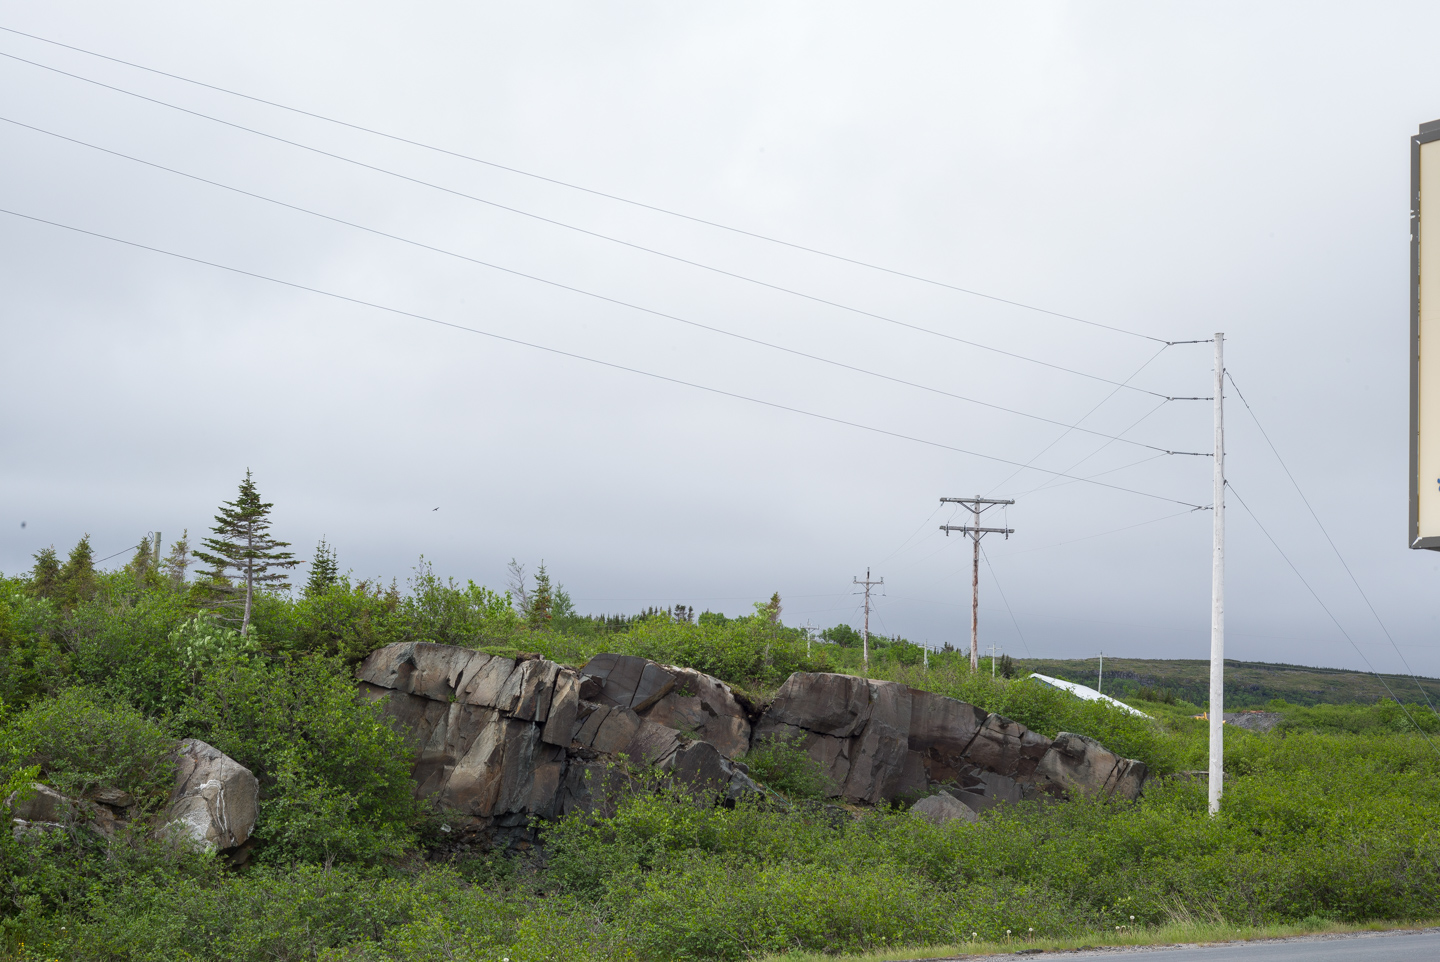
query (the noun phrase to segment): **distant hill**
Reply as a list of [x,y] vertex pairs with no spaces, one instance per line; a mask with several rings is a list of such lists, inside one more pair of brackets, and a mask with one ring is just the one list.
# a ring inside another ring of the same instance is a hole
[[[1372,704],[1389,695],[1380,681],[1372,674],[1350,670],[1226,660],[1226,709],[1259,707],[1276,698],[1298,705],[1331,704]],[[1202,707],[1209,701],[1209,661],[1201,660],[1126,659],[1104,658],[1104,693],[1123,698],[1136,695],[1141,688],[1170,692],[1179,698]],[[1062,660],[1042,659],[1016,659],[1016,666],[1027,673],[1032,671],[1096,687],[1099,658]],[[1408,676],[1382,675],[1385,682],[1403,703],[1423,703],[1417,680]],[[1440,679],[1421,677],[1418,681],[1433,702],[1440,706]]]

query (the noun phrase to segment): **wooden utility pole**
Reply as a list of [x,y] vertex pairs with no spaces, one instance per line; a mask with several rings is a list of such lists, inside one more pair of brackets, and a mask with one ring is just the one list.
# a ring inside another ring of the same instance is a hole
[[870,577],[870,570],[867,566],[866,578],[862,581],[857,577],[853,579],[855,584],[864,586],[864,617],[862,633],[862,655],[866,673],[868,674],[868,629],[870,609],[870,592],[872,586],[883,585],[883,577],[872,581]]
[[1212,585],[1212,622],[1209,709],[1209,758],[1208,789],[1209,811],[1213,815],[1218,813],[1223,786],[1224,638],[1224,502],[1225,486],[1224,461],[1223,384],[1224,375],[1223,354],[1223,333],[1216,333],[1214,339],[1214,445]]
[[1002,528],[984,528],[979,525],[981,513],[992,506],[1015,504],[1013,500],[977,498],[940,498],[941,503],[954,503],[962,505],[973,513],[974,524],[958,526],[944,525],[939,527],[948,536],[950,532],[955,531],[971,535],[973,542],[971,643],[971,664],[972,672],[978,671],[978,572],[980,557],[980,538],[987,533],[1004,534],[1007,539],[1014,529]]

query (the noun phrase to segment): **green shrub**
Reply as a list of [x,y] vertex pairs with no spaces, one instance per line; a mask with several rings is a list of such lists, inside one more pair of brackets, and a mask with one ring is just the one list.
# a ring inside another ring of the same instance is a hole
[[222,750],[253,771],[261,783],[262,807],[255,835],[266,843],[258,853],[262,860],[374,860],[410,843],[421,812],[412,795],[411,752],[398,732],[383,717],[380,706],[359,701],[351,674],[341,661],[314,657],[270,662],[234,658],[214,664],[173,723],[177,734],[197,737]]
[[768,788],[795,799],[814,799],[823,798],[833,793],[834,785],[822,767],[802,748],[793,740],[775,736],[758,742],[743,758],[751,776]]
[[157,724],[110,693],[75,686],[53,698],[37,702],[11,720],[4,731],[5,769],[38,764],[44,779],[64,794],[85,795],[101,787],[117,788],[154,803],[164,798],[173,784],[175,741]]

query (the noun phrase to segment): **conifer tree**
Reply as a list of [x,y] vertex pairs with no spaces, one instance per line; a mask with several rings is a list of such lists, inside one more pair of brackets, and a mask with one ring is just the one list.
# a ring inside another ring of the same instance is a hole
[[314,556],[310,564],[310,573],[304,592],[304,597],[311,597],[322,593],[338,580],[338,567],[334,549],[322,538],[315,550]]
[[[215,517],[214,536],[202,542],[207,551],[196,551],[195,556],[211,565],[210,577],[215,606],[223,608],[243,607],[240,620],[242,637],[248,636],[255,590],[260,587],[276,590],[290,588],[286,571],[301,562],[284,549],[291,544],[277,541],[269,533],[271,503],[262,502],[253,481],[251,472],[248,468],[236,501],[223,503]],[[227,573],[235,570],[238,583],[229,581]]]
[[542,559],[535,576],[535,587],[529,598],[529,617],[530,627],[538,629],[548,627],[553,615],[554,599],[551,582],[545,565]]
[[169,579],[173,588],[179,589],[185,582],[187,570],[192,563],[187,528],[183,532],[181,538],[174,543],[168,556],[163,565],[164,572]]
[[59,590],[62,606],[72,608],[94,596],[95,589],[95,576],[93,552],[87,532],[71,551],[65,564],[59,572]]
[[154,547],[149,535],[147,534],[138,545],[136,552],[129,563],[129,567],[137,583],[144,583],[153,570],[155,564]]
[[59,578],[61,566],[53,545],[41,550],[34,555],[35,563],[31,575],[31,592],[38,597],[52,599],[58,597],[60,582]]

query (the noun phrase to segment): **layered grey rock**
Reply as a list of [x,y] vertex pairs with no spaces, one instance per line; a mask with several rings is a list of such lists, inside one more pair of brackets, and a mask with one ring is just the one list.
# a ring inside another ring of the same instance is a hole
[[206,850],[227,850],[243,844],[253,830],[258,811],[258,781],[250,771],[219,750],[197,739],[184,739],[178,747],[176,781],[163,816],[167,831]]
[[748,750],[751,739],[751,725],[748,715],[728,685],[715,678],[693,670],[664,665],[634,656],[602,654],[594,657],[582,668],[582,674],[592,679],[590,699],[612,707],[629,709],[645,720],[690,734],[713,745],[728,758],[738,758]]
[[[704,675],[624,656],[603,656],[592,661],[583,674],[538,657],[504,658],[447,646],[415,643],[391,645],[371,653],[358,669],[362,695],[385,702],[385,712],[394,719],[414,750],[417,793],[468,820],[465,827],[481,834],[524,826],[532,818],[555,818],[576,811],[603,809],[627,776],[614,765],[619,758],[655,767],[694,789],[728,797],[761,790],[724,753],[725,748],[748,746],[749,723],[727,686]],[[720,743],[696,739],[706,734]]]
[[832,781],[831,797],[868,804],[929,796],[941,787],[972,812],[1037,796],[1082,791],[1136,797],[1145,779],[1144,765],[1106,752],[1097,742],[1053,741],[1004,716],[988,713],[970,704],[895,683],[834,674],[795,673],[781,686],[771,706],[753,726],[752,744],[771,738],[786,739],[806,751]]
[[1132,799],[1139,795],[1147,775],[1147,767],[1139,761],[1123,758],[1109,751],[1097,741],[1086,736],[1061,732],[1056,738],[1051,749],[1040,759],[1034,775],[1048,788],[1066,793],[1078,791],[1087,794],[1114,796]]
[[895,683],[827,673],[795,673],[781,686],[769,708],[760,714],[725,684],[705,674],[626,655],[596,655],[578,672],[535,656],[499,657],[448,646],[411,642],[373,651],[359,669],[362,693],[384,701],[414,749],[417,791],[483,828],[521,826],[529,820],[604,809],[628,777],[618,758],[654,767],[693,789],[729,799],[762,791],[735,760],[768,738],[789,740],[812,756],[831,782],[830,796],[865,805],[925,798],[925,817],[967,818],[994,806],[1050,793],[1093,792],[1134,798],[1145,781],[1145,766],[1110,753],[1092,740],[1069,734],[1052,741],[1009,719],[962,702]]

